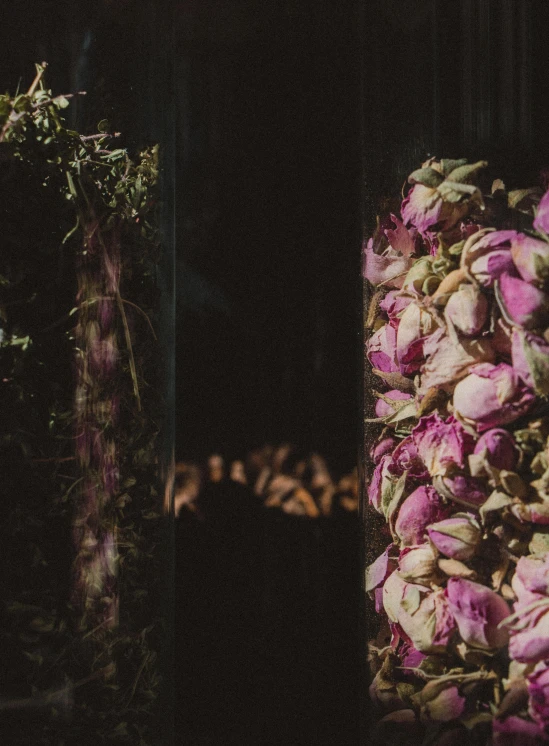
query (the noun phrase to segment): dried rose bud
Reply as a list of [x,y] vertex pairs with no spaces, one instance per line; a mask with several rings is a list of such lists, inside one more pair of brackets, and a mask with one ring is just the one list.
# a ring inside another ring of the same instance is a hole
[[479,509],[487,500],[487,495],[485,485],[481,480],[463,473],[452,471],[447,475],[439,475],[434,477],[433,483],[438,492],[449,500],[453,502],[468,508]]
[[472,559],[481,540],[482,534],[480,526],[475,517],[469,513],[458,513],[453,516],[442,521],[433,524],[427,528],[429,538],[438,550],[447,557],[463,561]]
[[524,330],[514,329],[512,336],[512,360],[514,368],[525,384],[541,395],[549,395],[549,344],[541,337]]
[[528,712],[530,716],[539,726],[542,731],[549,736],[549,667],[546,662],[540,662],[536,667],[532,673],[527,676],[527,686],[529,698],[529,705]]
[[503,719],[494,718],[492,722],[493,736],[493,746],[540,746],[540,739],[542,739],[542,734],[537,724],[515,715],[511,715]]
[[421,369],[421,385],[417,391],[422,396],[431,388],[436,386],[450,392],[458,381],[466,376],[472,366],[481,362],[493,362],[495,358],[495,352],[490,341],[483,338],[466,338],[456,339],[453,334],[452,337],[441,327],[426,339],[423,346],[425,361]]
[[395,525],[395,532],[403,546],[411,546],[424,543],[427,527],[433,523],[447,517],[450,511],[449,507],[444,504],[441,498],[432,486],[420,486],[409,495],[401,505]]
[[549,320],[549,296],[535,286],[509,274],[503,272],[498,281],[496,296],[503,315],[511,322],[525,329],[545,328]]
[[468,238],[463,248],[461,258],[461,265],[482,286],[489,287],[500,277],[503,272],[513,273],[515,269],[510,250],[511,242],[516,239],[517,233],[511,230],[495,231],[484,229],[474,234]]
[[533,226],[535,230],[541,233],[549,234],[549,191],[547,191],[540,201],[537,209],[536,216],[533,222]]
[[419,456],[427,468],[431,476],[445,473],[449,464],[455,464],[462,467],[466,464],[466,456],[474,450],[474,439],[453,416],[443,420],[436,412],[424,417],[421,417],[418,424],[412,431],[412,437]]
[[370,453],[370,456],[373,462],[373,463],[377,465],[383,456],[393,452],[398,442],[395,438],[389,437],[384,438],[373,447]]
[[502,363],[495,365],[488,363],[483,363],[471,367],[469,375],[457,384],[454,393],[454,411],[467,422],[476,426],[479,433],[495,426],[509,423],[526,413],[531,407],[535,400],[534,394],[523,384],[515,370],[509,365]]
[[379,308],[386,313],[390,320],[398,319],[402,313],[417,295],[397,290],[390,290],[379,304]]
[[442,653],[446,651],[449,642],[455,630],[455,623],[449,610],[448,603],[443,590],[431,591],[422,586],[408,583],[395,572],[386,581],[383,588],[383,598],[384,608],[390,621],[399,625],[418,651],[425,653]]
[[515,265],[522,279],[530,283],[543,283],[549,279],[549,243],[523,234],[518,234],[516,238],[512,241],[511,250],[511,254]]
[[474,455],[484,460],[489,466],[500,470],[504,469],[509,470],[514,470],[518,463],[520,452],[512,435],[507,431],[501,428],[493,428],[482,434],[474,448]]
[[[385,417],[394,414],[398,407],[397,403],[405,400],[409,400],[412,398],[410,394],[405,393],[398,390],[391,390],[384,394],[384,399],[381,398],[377,400],[375,407],[375,413],[377,417]],[[392,406],[391,403],[387,402],[385,398],[395,403],[396,406]]]
[[424,284],[433,274],[432,263],[434,259],[430,256],[423,256],[415,261],[414,263],[407,273],[403,284],[402,289],[409,292],[421,293]]
[[382,595],[375,592],[381,588],[386,580],[397,568],[397,560],[392,558],[390,555],[392,548],[391,544],[373,563],[366,568],[365,577],[365,590],[375,601],[376,612],[381,613],[383,609],[382,599]]
[[521,663],[536,663],[549,658],[549,554],[544,556],[522,557],[518,560],[515,573],[512,580],[512,588],[517,598],[514,608],[514,615],[507,620],[506,625],[510,632],[509,653],[512,658]]
[[445,308],[445,316],[460,332],[466,336],[474,336],[479,333],[484,326],[488,317],[489,305],[487,298],[479,288],[471,284],[465,284],[460,286],[459,290],[451,295]]
[[402,440],[394,450],[388,468],[389,473],[395,476],[401,476],[405,471],[408,472],[408,476],[420,480],[427,479],[429,475],[427,470],[423,462],[418,453],[418,451],[412,437],[408,436]]
[[501,648],[508,642],[509,636],[506,628],[498,628],[499,623],[509,616],[509,607],[502,597],[485,586],[462,578],[450,578],[447,585],[446,593],[450,610],[454,617],[460,634],[464,642],[474,647],[488,649]]
[[444,577],[438,569],[436,558],[432,548],[429,544],[423,544],[419,546],[406,548],[401,552],[398,563],[398,575],[408,582],[430,587],[432,583],[441,582],[442,578]]
[[396,331],[392,325],[386,324],[374,333],[366,343],[368,359],[373,368],[385,372],[399,372],[400,368],[396,356]]
[[388,475],[387,467],[391,461],[391,455],[388,454],[381,457],[374,470],[368,486],[368,496],[370,505],[378,512],[382,513],[381,504],[381,500],[383,481]]
[[466,701],[464,696],[461,695],[456,685],[449,681],[442,680],[438,681],[429,681],[418,694],[414,695],[413,700],[420,708],[420,716],[423,721],[445,722],[457,719],[464,711]]
[[396,350],[401,373],[408,375],[419,370],[424,357],[423,350],[423,340],[438,328],[438,324],[431,313],[415,303],[410,303],[402,314],[398,328]]
[[[470,184],[454,181],[451,172],[446,180],[443,175],[433,176],[436,172],[433,168],[422,168],[410,175],[409,180],[414,185],[403,202],[401,209],[402,217],[405,224],[414,226],[422,234],[433,231],[448,231],[467,215],[475,203],[483,205],[482,196],[478,189]],[[467,168],[481,167],[484,162],[477,164],[470,164]]]
[[[402,240],[395,242],[396,248],[384,241],[384,244],[375,245],[372,238],[363,245],[363,276],[375,286],[381,285],[392,288],[400,288],[407,272],[413,264],[414,260],[412,254],[414,247],[414,240]],[[404,231],[409,232],[403,226]]]

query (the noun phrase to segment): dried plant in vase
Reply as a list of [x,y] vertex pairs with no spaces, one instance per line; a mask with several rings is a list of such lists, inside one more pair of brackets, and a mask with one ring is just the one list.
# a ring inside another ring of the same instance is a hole
[[[134,162],[104,121],[96,132],[85,136],[68,128],[62,115],[70,96],[54,96],[44,83],[45,65],[38,65],[35,79],[27,92],[0,96],[0,187],[3,205],[3,250],[0,262],[1,396],[0,461],[2,469],[3,625],[2,647],[7,671],[0,679],[0,696],[8,713],[2,724],[14,744],[65,742],[82,744],[115,737],[119,743],[153,744],[151,712],[159,690],[160,676],[156,659],[162,632],[155,587],[161,569],[157,548],[162,539],[157,437],[164,405],[159,374],[161,355],[154,328],[159,309],[157,278],[160,245],[157,227],[157,148],[145,150]],[[32,714],[21,723],[20,708]]]

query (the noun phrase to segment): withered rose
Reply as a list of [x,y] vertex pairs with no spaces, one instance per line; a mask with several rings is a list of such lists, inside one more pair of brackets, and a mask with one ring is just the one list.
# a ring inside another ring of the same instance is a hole
[[536,663],[549,658],[549,554],[542,557],[521,557],[517,563],[516,571],[513,577],[512,584],[517,600],[514,605],[514,614],[507,620],[505,625],[509,630],[510,634],[509,651],[511,657],[515,660],[522,663]]
[[509,615],[509,607],[503,598],[495,592],[483,585],[463,578],[453,577],[448,580],[446,592],[450,611],[455,619],[461,638],[469,645],[475,648],[488,649],[497,649],[507,644],[509,637],[507,630],[498,625]]
[[450,296],[445,308],[445,318],[457,329],[466,336],[474,336],[478,334],[485,325],[488,317],[489,307],[489,303],[485,294],[477,287],[471,284],[462,284],[459,289]]
[[385,393],[383,398],[378,399],[375,406],[375,413],[377,417],[385,417],[395,413],[398,403],[412,398],[410,394],[405,393],[398,390],[392,390]]
[[442,521],[430,525],[427,530],[429,539],[441,553],[450,558],[465,561],[473,557],[481,540],[482,532],[477,520],[471,513],[456,513],[455,515]]
[[465,243],[461,256],[461,265],[477,283],[485,287],[489,287],[505,272],[512,274],[516,271],[511,252],[511,243],[517,238],[517,232],[510,230],[496,231],[489,229],[483,229],[470,236]]
[[527,676],[529,701],[529,706],[528,710],[529,714],[538,725],[541,731],[549,738],[549,668],[546,662],[542,662],[537,665],[532,673]]
[[471,367],[469,375],[456,385],[453,402],[454,410],[465,422],[475,425],[479,432],[504,424],[510,423],[527,412],[535,401],[534,393],[522,383],[517,373],[510,365],[503,363],[496,365],[485,363]]
[[443,590],[431,591],[423,586],[405,582],[395,571],[386,581],[383,588],[383,598],[384,608],[390,621],[398,625],[409,639],[417,650],[424,653],[444,653],[455,630],[455,623],[449,610],[448,603]]
[[412,265],[415,248],[415,236],[413,230],[409,231],[395,215],[390,215],[395,228],[394,230],[386,229],[376,242],[371,238],[363,247],[364,267],[364,277],[376,286],[382,285],[391,288],[400,288],[403,284],[405,275]]
[[522,279],[530,283],[545,283],[549,278],[549,243],[524,234],[518,234],[512,242],[511,249],[511,254],[515,265]]
[[471,367],[481,362],[493,362],[495,358],[495,352],[491,343],[488,339],[480,338],[465,338],[457,339],[447,333],[445,329],[440,328],[426,339],[423,346],[425,361],[421,368],[421,384],[418,390],[419,395],[424,395],[431,387],[439,387],[449,392],[453,390],[455,384],[469,373]]
[[526,329],[545,328],[549,320],[549,296],[537,287],[521,279],[504,272],[497,282],[497,291],[496,296],[502,312],[509,322]]
[[374,333],[366,343],[368,359],[373,368],[385,372],[399,372],[400,370],[396,355],[396,329],[390,324],[386,324]]
[[400,366],[400,370],[403,374],[408,375],[419,370],[424,357],[423,346],[424,340],[438,328],[438,323],[430,312],[414,302],[409,304],[400,317],[397,333],[396,353]]
[[444,504],[440,496],[432,486],[420,486],[407,497],[400,507],[395,525],[395,532],[403,546],[412,546],[426,542],[427,526],[449,516],[450,510],[449,506]]
[[473,438],[454,417],[449,417],[444,421],[437,412],[420,419],[418,424],[412,431],[412,437],[419,456],[427,468],[431,476],[445,473],[449,464],[453,463],[461,467],[465,467],[467,455],[473,452],[475,443]]
[[403,438],[393,452],[388,467],[388,471],[395,476],[400,476],[406,471],[409,477],[419,480],[424,480],[429,476],[425,465],[420,457],[415,443],[412,437]]
[[534,229],[542,234],[549,235],[549,191],[547,191],[541,200],[538,206],[533,224]]
[[543,338],[525,330],[514,329],[512,335],[512,361],[514,369],[526,385],[542,395],[549,395],[549,345]]
[[501,428],[493,428],[483,433],[477,442],[473,454],[483,460],[488,466],[493,467],[499,470],[505,469],[509,471],[513,471],[518,463],[520,452],[516,444],[514,437],[507,431]]

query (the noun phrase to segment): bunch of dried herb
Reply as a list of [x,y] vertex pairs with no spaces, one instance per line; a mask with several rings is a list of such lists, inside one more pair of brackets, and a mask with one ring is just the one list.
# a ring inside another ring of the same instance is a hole
[[155,332],[159,308],[157,279],[160,245],[157,224],[157,148],[145,150],[134,161],[117,143],[119,136],[102,121],[94,134],[83,135],[67,128],[63,115],[70,96],[54,96],[44,83],[44,65],[37,65],[37,76],[26,93],[0,95],[0,182],[2,250],[0,256],[0,545],[2,568],[0,707],[3,711],[1,730],[12,744],[82,744],[102,742],[152,744],[151,716],[160,685],[157,655],[162,626],[155,595],[160,564],[158,548],[163,536],[157,444],[164,404],[160,383],[161,355]]

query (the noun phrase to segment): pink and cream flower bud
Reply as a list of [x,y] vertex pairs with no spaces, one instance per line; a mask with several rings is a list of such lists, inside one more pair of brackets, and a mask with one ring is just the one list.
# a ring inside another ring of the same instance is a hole
[[479,523],[471,513],[458,513],[451,517],[431,525],[427,528],[429,539],[439,551],[447,557],[466,562],[474,556],[482,538],[482,533]]
[[534,393],[524,385],[517,373],[510,365],[503,363],[497,365],[483,363],[471,367],[469,375],[457,384],[454,393],[453,405],[456,416],[473,425],[481,432],[496,426],[510,423],[527,412],[535,401]]
[[393,572],[385,582],[383,589],[383,604],[390,622],[398,625],[409,639],[417,650],[423,653],[444,653],[455,630],[455,623],[443,590],[431,591],[423,586],[407,582],[399,576],[398,572]]
[[491,650],[502,647],[508,643],[509,635],[506,628],[497,626],[509,615],[510,611],[506,601],[494,591],[483,585],[463,578],[454,577],[449,579],[446,590],[446,594],[450,610],[455,619],[460,635],[464,642],[472,647]]
[[448,517],[451,508],[444,504],[440,496],[432,486],[420,486],[409,495],[401,505],[395,525],[395,532],[401,542],[402,546],[411,546],[424,543],[426,539],[427,526]]
[[450,297],[445,308],[445,317],[457,329],[466,336],[474,336],[478,334],[485,325],[488,317],[489,305],[487,298],[483,292],[477,287],[471,284],[462,284],[457,292],[454,292]]

